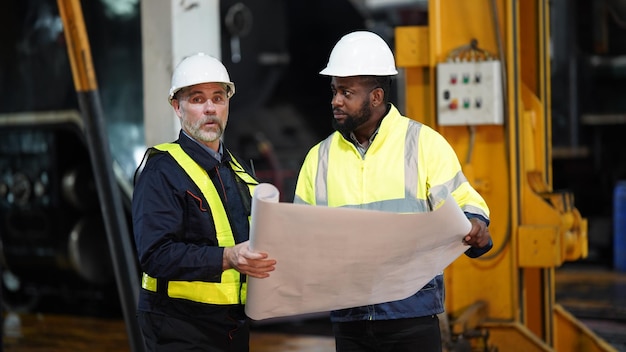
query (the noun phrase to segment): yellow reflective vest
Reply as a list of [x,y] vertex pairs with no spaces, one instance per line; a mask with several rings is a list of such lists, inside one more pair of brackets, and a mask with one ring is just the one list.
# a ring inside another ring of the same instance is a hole
[[[188,299],[195,302],[224,305],[231,304],[245,304],[247,284],[240,281],[241,274],[234,269],[228,269],[222,273],[220,282],[187,281],[167,281],[167,295],[172,298]],[[154,146],[155,149],[169,153],[189,176],[198,187],[209,204],[213,219],[219,247],[230,247],[235,245],[235,239],[222,201],[213,183],[204,169],[197,164],[192,158],[183,151],[179,144],[173,143],[167,143]],[[251,195],[258,183],[254,178],[247,174],[242,166],[237,162],[235,158],[231,156],[231,167],[235,172],[248,186]],[[157,279],[143,273],[142,282],[142,287],[147,290],[157,292]]]
[[[322,206],[355,208],[402,213],[426,212],[438,209],[450,193],[463,211],[488,220],[489,210],[484,200],[470,185],[463,174],[457,157],[449,143],[438,133],[427,126],[403,116],[391,105],[366,153],[362,156],[353,143],[347,140],[337,131],[311,149],[305,159],[297,180],[294,202]],[[422,289],[406,299],[363,307],[356,307],[331,312],[331,322],[341,322],[368,319],[394,319],[420,317],[444,312],[444,287],[443,274],[439,274]]]
[[363,157],[352,143],[336,132],[312,148],[308,153],[300,171],[296,187],[294,202],[335,207],[347,207],[404,213],[432,211],[440,206],[448,194],[452,195],[464,212],[481,216],[488,220],[489,210],[484,200],[470,185],[464,175],[455,152],[443,136],[431,128],[401,115],[392,104],[389,111],[382,121],[377,134]]

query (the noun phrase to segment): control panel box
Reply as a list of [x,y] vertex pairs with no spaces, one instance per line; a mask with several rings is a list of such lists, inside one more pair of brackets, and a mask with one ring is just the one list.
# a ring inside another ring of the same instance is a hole
[[503,101],[501,71],[501,61],[495,61],[467,62],[446,62],[437,64],[437,117],[439,125],[503,125]]

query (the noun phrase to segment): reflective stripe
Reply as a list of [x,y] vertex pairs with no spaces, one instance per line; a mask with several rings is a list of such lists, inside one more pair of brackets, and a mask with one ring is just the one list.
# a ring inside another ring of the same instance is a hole
[[157,281],[156,279],[149,276],[145,273],[143,273],[142,278],[142,288],[143,288],[150,291],[155,292],[157,291]]
[[378,134],[363,157],[357,154],[352,143],[335,132],[310,150],[300,171],[294,197],[294,203],[407,213],[428,212],[438,208],[448,196],[452,195],[463,211],[488,218],[489,210],[483,198],[471,186],[463,174],[462,169],[455,152],[443,136],[428,126],[406,118],[393,105],[381,123]]
[[321,206],[328,206],[327,187],[327,174],[328,168],[329,152],[333,138],[336,134],[332,134],[321,142],[318,151],[318,167],[316,176],[315,180],[316,198],[316,205]]
[[252,176],[248,174],[245,170],[238,162],[234,157],[233,155],[229,153],[231,157],[231,166],[233,170],[239,177],[241,179],[246,183],[249,189],[251,196],[254,192],[254,190],[258,184],[258,183]]
[[[223,283],[215,283],[196,281],[170,281],[168,285],[167,293],[169,297],[174,298],[187,299],[195,302],[211,304],[239,304],[239,294],[244,300],[244,304],[247,291],[247,283],[244,282],[240,287],[239,282],[233,282],[229,284]],[[157,279],[151,277],[143,272],[142,283],[142,287],[147,290],[157,293]]]
[[[415,122],[412,119],[409,123],[405,136],[405,143],[404,156],[405,164],[404,171],[405,175],[406,199],[413,199],[417,198],[418,176],[419,169],[418,164],[418,143],[419,137],[414,136],[419,136],[420,130],[422,125]],[[427,208],[421,210],[426,212]]]
[[[449,192],[448,190],[456,190],[468,181],[467,180],[463,173],[460,171],[455,174],[453,178],[445,183],[440,185],[434,186],[430,189],[430,200],[433,205],[433,209],[437,209],[440,203],[444,202]],[[479,214],[483,213],[481,211]]]
[[[248,174],[245,170],[238,162],[230,152],[231,160],[231,166],[233,170],[239,177],[241,179],[245,182],[249,189],[250,195],[253,195],[255,189],[258,185],[258,181],[254,179],[251,175]],[[248,216],[248,221],[251,222],[251,216],[252,215]]]
[[[213,183],[205,170],[201,167],[188,155],[182,149],[178,143],[165,143],[153,147],[159,150],[168,152],[190,177],[199,188],[209,204],[215,227],[218,246],[223,247],[235,246],[235,241],[225,209],[220,197]],[[240,273],[233,269],[223,271],[220,283],[215,283],[199,281],[168,281],[167,286],[167,293],[169,297],[186,299],[197,302],[216,304],[230,304],[245,303],[246,296],[244,288],[240,281]],[[157,279],[149,277],[145,272],[142,282],[142,288],[155,292],[157,288]],[[235,162],[238,170],[243,170],[240,165]],[[238,175],[242,174],[233,168]]]
[[[404,167],[405,195],[403,199],[386,199],[364,204],[346,205],[344,207],[405,213],[426,212],[431,209],[428,199],[417,199],[418,187],[418,155],[419,135],[420,129],[422,125],[410,120],[405,134],[404,151]],[[338,133],[334,133],[319,144],[318,156],[318,165],[315,183],[315,193],[316,205],[328,206],[328,171],[330,159],[330,151],[339,141]]]
[[179,144],[173,143],[167,143],[155,146],[156,149],[169,152],[172,156],[190,177],[193,181],[200,189],[209,204],[214,221],[217,235],[218,245],[221,247],[234,246],[235,243],[225,210],[220,197],[213,183],[205,170],[201,167],[188,155],[183,151]]

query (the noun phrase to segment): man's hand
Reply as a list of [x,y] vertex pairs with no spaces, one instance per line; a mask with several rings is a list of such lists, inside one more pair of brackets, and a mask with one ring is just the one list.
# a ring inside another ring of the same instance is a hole
[[249,249],[249,241],[245,241],[234,246],[224,248],[223,257],[223,269],[226,270],[232,268],[241,273],[256,278],[265,278],[269,276],[269,272],[274,271],[275,269],[276,260],[272,259],[268,259],[268,254],[261,252],[254,252]]
[[470,232],[464,237],[463,242],[468,245],[475,247],[481,248],[487,246],[490,242],[491,239],[489,230],[486,224],[482,221],[476,218],[469,219],[472,226]]

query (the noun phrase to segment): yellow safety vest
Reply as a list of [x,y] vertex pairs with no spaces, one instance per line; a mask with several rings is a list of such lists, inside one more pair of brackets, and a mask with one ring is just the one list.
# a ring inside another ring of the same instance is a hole
[[[241,274],[234,269],[228,269],[223,272],[219,283],[199,281],[168,281],[167,286],[167,295],[172,298],[180,298],[202,303],[226,305],[231,304],[246,304],[247,283],[240,281]],[[179,144],[173,143],[164,143],[154,147],[155,149],[168,152],[191,178],[199,188],[209,204],[214,222],[219,247],[230,247],[236,245],[230,224],[220,197],[213,183],[205,170],[201,167],[187,154],[183,151]],[[231,166],[235,172],[248,186],[251,195],[258,183],[253,177],[246,173],[242,167],[231,154]],[[153,292],[157,291],[157,279],[143,273],[142,282],[142,288]]]
[[389,112],[382,121],[378,133],[363,158],[354,145],[336,132],[315,146],[308,152],[298,177],[295,194],[294,202],[333,207],[344,207],[404,213],[416,213],[432,211],[442,204],[449,193],[453,196],[463,211],[489,218],[489,210],[484,200],[471,186],[463,174],[461,166],[453,149],[441,135],[429,127],[402,116],[392,104]]

